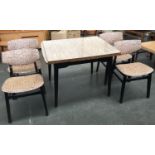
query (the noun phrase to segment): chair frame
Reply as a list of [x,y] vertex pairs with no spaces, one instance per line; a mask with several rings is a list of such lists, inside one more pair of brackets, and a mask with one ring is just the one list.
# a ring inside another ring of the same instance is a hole
[[12,120],[11,113],[9,100],[12,99],[14,100],[15,99],[23,97],[30,96],[34,95],[41,94],[43,100],[45,112],[45,115],[48,116],[48,112],[47,105],[45,97],[45,89],[44,84],[38,91],[24,94],[20,94],[10,93],[5,93],[7,92],[4,93],[5,97],[6,105],[7,112],[8,122],[11,123],[12,123]]
[[119,102],[122,103],[123,103],[125,88],[126,82],[129,82],[138,80],[142,80],[147,79],[147,93],[146,97],[149,98],[150,96],[151,85],[152,77],[152,73],[151,73],[147,75],[136,77],[132,77],[125,75],[122,73],[115,67],[116,63],[116,57],[114,58],[113,67],[114,68],[124,77],[122,78],[116,73],[114,69],[113,69],[113,73],[122,83],[120,97]]
[[[99,61],[98,60],[97,65],[96,72],[98,72],[100,63],[102,63],[102,64],[105,68],[105,74],[104,81],[104,85],[108,84],[107,83],[108,76],[107,75],[107,64],[103,63],[105,62]],[[124,64],[134,62],[135,58],[135,53],[133,53],[132,56],[132,58],[125,62],[123,62],[117,63],[115,59],[117,59],[117,55],[116,58],[114,56],[114,63],[113,70],[115,70],[116,66],[115,68],[116,64]],[[93,73],[93,67],[91,70],[91,73]]]
[[[42,87],[38,88],[38,90],[34,92],[33,91],[29,91],[29,94],[28,92],[24,93],[8,93],[4,92],[6,104],[7,114],[8,119],[8,123],[12,123],[12,120],[11,113],[9,100],[12,99],[14,100],[15,99],[28,96],[36,95],[41,94],[43,101],[45,111],[45,115],[48,116],[48,112],[47,105],[45,97],[46,90],[45,92],[45,86],[43,85]],[[18,75],[13,73],[12,65],[9,65],[10,71],[10,76],[13,77],[20,76]],[[37,65],[35,61],[34,64],[34,65],[36,73],[41,74],[41,70],[37,68]],[[22,76],[24,75],[19,75]]]
[[[9,65],[10,71],[10,77],[22,76],[30,74],[29,73],[23,74],[23,75],[19,73],[14,73],[13,70],[12,65]],[[35,73],[37,73],[42,74],[42,73],[41,69],[38,69],[37,64],[38,63],[34,62]],[[32,74],[33,74],[33,73],[32,72]]]

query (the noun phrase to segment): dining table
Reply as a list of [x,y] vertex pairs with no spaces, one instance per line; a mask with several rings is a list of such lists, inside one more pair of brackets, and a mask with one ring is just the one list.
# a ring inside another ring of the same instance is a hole
[[97,36],[92,36],[94,37],[84,37],[67,39],[53,40],[46,40],[41,43],[41,49],[43,57],[49,68],[49,74],[51,74],[51,66],[53,63],[54,69],[54,104],[56,108],[58,105],[58,91],[59,73],[59,69],[74,65],[89,63],[101,61],[107,62],[107,79],[108,77],[107,86],[107,95],[110,96],[111,92],[111,84],[113,69],[114,68],[113,63],[113,57],[119,55],[120,51],[116,49],[116,48]]

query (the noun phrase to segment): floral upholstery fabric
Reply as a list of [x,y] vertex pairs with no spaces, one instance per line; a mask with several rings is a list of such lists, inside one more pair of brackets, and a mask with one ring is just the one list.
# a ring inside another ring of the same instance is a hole
[[123,33],[121,32],[106,32],[99,35],[103,40],[104,40],[110,44],[114,45],[113,44],[117,41],[119,41],[123,40]]
[[5,81],[2,86],[2,91],[8,93],[19,93],[26,92],[30,91],[35,90],[43,86],[44,82],[43,77],[39,74],[32,74],[34,75],[21,76],[15,77],[11,77],[5,80]]
[[10,65],[25,65],[33,63],[37,61],[38,59],[39,61],[39,51],[36,49],[18,49],[20,50],[15,50],[3,52],[2,55],[2,62]]
[[124,75],[133,77],[142,76],[150,74],[154,71],[153,68],[150,67],[144,64],[139,62],[134,62],[136,63],[122,64],[116,66],[119,71],[124,74]]
[[34,49],[39,47],[38,40],[33,38],[27,38],[25,39],[19,39],[8,41],[8,50],[14,50],[26,48],[33,48]]
[[124,41],[119,41],[114,43],[114,45],[119,51],[120,49],[121,54],[129,54],[137,51],[141,49],[141,40],[122,40]]

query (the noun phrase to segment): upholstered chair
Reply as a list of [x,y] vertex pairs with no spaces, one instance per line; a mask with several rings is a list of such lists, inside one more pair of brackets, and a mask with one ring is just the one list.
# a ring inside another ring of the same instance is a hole
[[117,41],[119,41],[123,40],[123,33],[121,32],[105,32],[99,35],[100,37],[101,38],[107,42],[112,45]]
[[8,122],[10,123],[12,122],[10,106],[9,101],[10,99],[14,99],[20,97],[28,96],[36,94],[40,94],[42,95],[43,103],[44,101],[45,114],[48,115],[48,112],[44,93],[44,81],[42,75],[38,73],[37,74],[38,70],[36,63],[37,60],[39,60],[39,51],[36,49],[18,49],[20,50],[15,50],[3,52],[2,55],[2,63],[8,64],[10,69],[10,72],[12,72],[12,66],[26,65],[33,64],[34,67],[36,71],[36,73],[29,75],[19,76],[11,77],[5,80],[1,88],[5,95],[6,105],[7,110]]
[[[22,38],[24,39],[20,39],[12,40],[8,41],[8,50],[16,50],[26,48],[34,49],[38,49],[39,47],[38,40],[33,38]],[[33,64],[30,64],[26,65],[18,65],[14,66],[13,64],[12,69],[12,73],[13,73],[12,75],[10,71],[8,67],[8,70],[10,72],[10,76],[12,76],[22,74],[22,75],[24,74],[28,74],[36,71],[35,70],[35,69]],[[39,60],[38,60],[36,63],[39,70],[40,72],[41,64]]]
[[[147,79],[147,98],[151,97],[150,96],[151,83],[151,79],[153,71],[153,68],[150,67],[140,62],[136,62],[125,64],[117,64],[116,61],[116,56],[114,60],[114,66],[116,63],[116,68],[113,73],[116,75],[116,76],[122,83],[120,98],[120,103],[124,102],[123,101],[124,93],[126,82],[129,82],[142,79]],[[119,51],[120,49],[121,54],[131,54],[141,49],[141,40],[126,40],[122,41],[119,41],[114,43],[114,45]]]
[[[123,32],[106,32],[99,35],[99,36],[104,40],[109,43],[109,44],[114,45],[115,42],[123,40]],[[128,62],[132,59],[132,55],[130,54],[123,54],[118,56],[117,57],[116,62],[119,63],[124,63]],[[98,72],[100,64],[100,62],[98,62],[96,71]],[[102,63],[104,66],[106,65]]]

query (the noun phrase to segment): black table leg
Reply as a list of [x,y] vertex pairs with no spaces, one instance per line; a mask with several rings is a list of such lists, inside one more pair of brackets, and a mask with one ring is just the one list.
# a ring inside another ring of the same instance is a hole
[[91,62],[91,74],[93,74],[93,62]]
[[97,64],[96,72],[98,72],[100,64],[100,61],[98,61]]
[[108,62],[106,65],[105,71],[104,84],[105,86],[107,84],[108,78]]
[[55,96],[55,107],[59,106],[58,105],[58,65],[56,64],[54,64],[54,82]]
[[112,59],[113,61],[112,57],[110,58],[109,59],[107,63],[107,69],[108,83],[108,96],[110,96],[111,92],[111,82],[112,78],[113,68],[112,61],[113,63]]
[[49,75],[49,79],[51,82],[51,64],[48,64],[48,69]]

